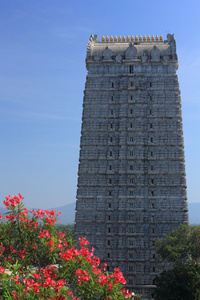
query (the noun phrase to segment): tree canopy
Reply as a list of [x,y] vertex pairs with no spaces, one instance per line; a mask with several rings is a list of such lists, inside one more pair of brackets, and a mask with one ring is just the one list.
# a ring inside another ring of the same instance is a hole
[[155,300],[163,300],[168,299],[173,300],[200,300],[200,263],[199,265],[200,257],[200,225],[191,226],[186,224],[180,226],[176,229],[171,232],[165,239],[159,239],[156,243],[156,250],[160,255],[162,259],[173,263],[174,268],[170,270],[162,272],[159,276],[156,277],[155,282],[157,287],[155,291]]

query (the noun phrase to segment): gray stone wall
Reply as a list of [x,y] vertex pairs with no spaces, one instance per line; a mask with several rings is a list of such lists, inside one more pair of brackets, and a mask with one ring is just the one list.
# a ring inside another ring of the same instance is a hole
[[102,262],[107,262],[109,271],[118,266],[125,275],[129,289],[143,294],[143,299],[152,299],[151,291],[155,276],[170,266],[158,261],[154,246],[156,239],[164,236],[180,224],[188,222],[186,189],[185,170],[180,91],[176,71],[178,66],[174,36],[168,35],[166,41],[152,39],[148,42],[144,39],[120,42],[98,41],[98,36],[91,36],[87,49],[86,65],[88,72],[84,94],[77,197],[75,233],[76,237],[86,236],[95,250],[95,255],[99,256]]

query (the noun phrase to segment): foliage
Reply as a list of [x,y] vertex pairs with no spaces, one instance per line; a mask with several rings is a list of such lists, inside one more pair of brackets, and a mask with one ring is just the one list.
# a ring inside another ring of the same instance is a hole
[[134,300],[140,300],[141,299],[141,295],[134,295]]
[[56,231],[59,232],[65,233],[65,236],[67,240],[72,239],[74,239],[74,224],[67,225],[59,224],[55,224]]
[[185,264],[178,265],[174,267],[174,269],[168,271],[164,271],[161,275],[156,277],[155,281],[156,281],[157,288],[155,291],[155,300],[199,300],[200,298],[200,266],[192,261]]
[[155,280],[157,287],[155,291],[155,299],[158,300],[172,299],[181,300],[200,300],[200,267],[199,263],[200,255],[200,225],[190,226],[186,224],[180,226],[176,229],[171,232],[164,240],[158,240],[156,243],[156,249],[163,259],[174,264],[174,269],[162,272]]
[[183,224],[185,225],[180,225],[177,229],[173,230],[166,238],[167,239],[161,239],[156,242],[156,248],[157,252],[161,255],[162,258],[170,262],[178,263],[185,262],[189,259],[191,259],[197,262],[199,261],[200,257],[200,225],[197,225],[191,226],[187,224]]
[[[8,210],[5,218],[7,222],[2,223],[0,227],[0,282],[1,280],[0,292],[4,299],[51,299],[55,300],[74,299],[96,299],[119,299],[131,298],[131,294],[123,286],[126,282],[122,274],[118,268],[115,268],[113,273],[105,273],[106,265],[100,265],[100,260],[92,254],[94,249],[89,246],[89,242],[84,238],[79,238],[79,249],[74,248],[72,240],[67,241],[65,233],[61,232],[59,228],[54,225],[57,219],[57,215],[55,211],[41,210],[31,211],[32,216],[30,216],[22,201],[22,195],[12,197],[8,196],[4,202]],[[0,219],[4,218],[0,215]]]

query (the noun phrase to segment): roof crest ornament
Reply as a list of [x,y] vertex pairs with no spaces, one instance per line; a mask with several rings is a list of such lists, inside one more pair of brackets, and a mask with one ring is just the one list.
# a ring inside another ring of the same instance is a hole
[[[146,43],[152,41],[150,42],[158,43],[163,42],[163,40],[163,36],[161,34],[160,37],[157,35],[156,36],[152,35],[151,38],[149,34],[148,36],[144,35],[143,38],[141,34],[138,38],[138,35],[135,36],[135,38],[132,34],[130,38],[129,34],[127,37],[119,35],[118,38],[115,34],[114,39],[112,35],[109,38],[108,34],[105,39],[105,36],[102,36],[102,38],[101,42],[103,43],[107,42],[105,43],[129,43],[130,41],[133,43]],[[170,44],[174,42],[174,35],[169,34],[167,35],[167,39],[168,40],[164,41],[165,43],[167,42]],[[90,41],[93,42],[99,42],[98,40],[98,36],[96,35],[91,35],[90,37]]]

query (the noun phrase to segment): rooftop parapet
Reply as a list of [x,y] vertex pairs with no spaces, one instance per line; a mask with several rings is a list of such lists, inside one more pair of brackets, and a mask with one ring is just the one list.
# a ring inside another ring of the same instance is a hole
[[133,61],[138,62],[142,61],[143,63],[151,61],[162,62],[175,62],[177,63],[176,44],[174,35],[167,34],[167,39],[164,41],[162,35],[150,36],[143,35],[137,36],[114,36],[103,36],[99,42],[98,35],[91,35],[87,45],[87,51],[86,64],[99,61],[114,62],[121,63],[119,62]]

